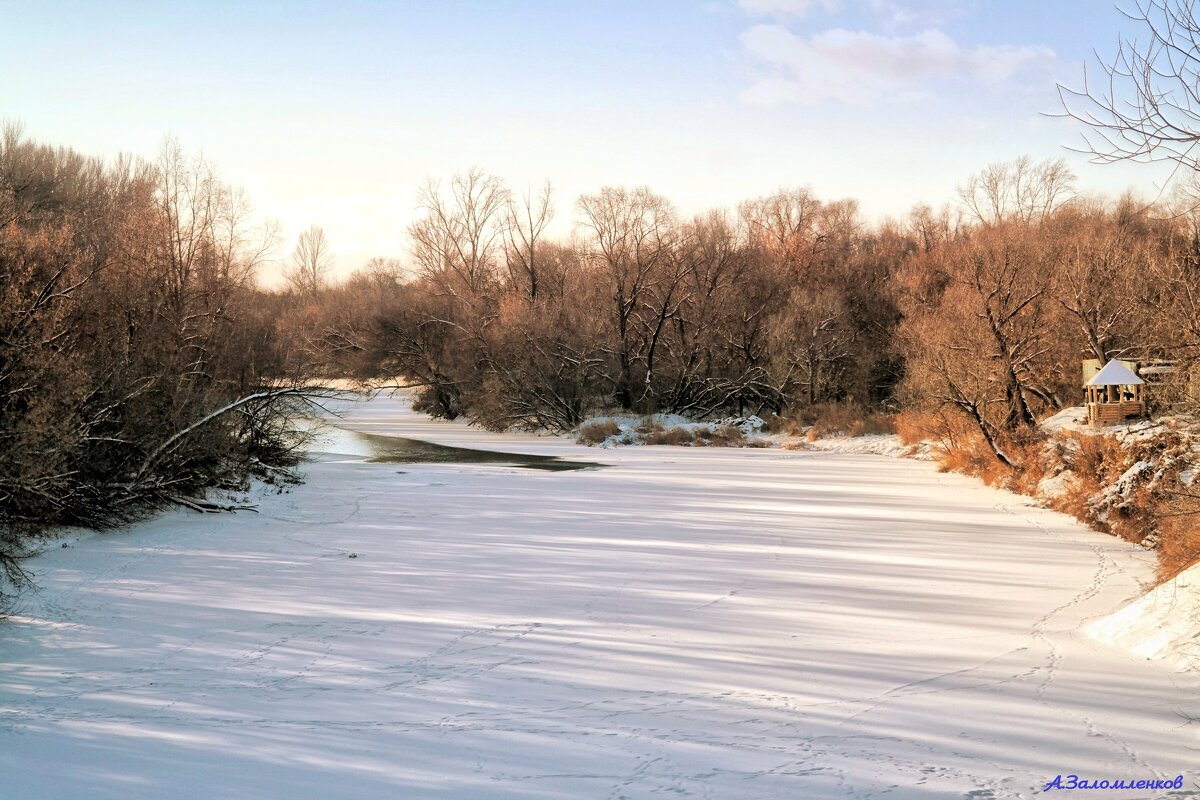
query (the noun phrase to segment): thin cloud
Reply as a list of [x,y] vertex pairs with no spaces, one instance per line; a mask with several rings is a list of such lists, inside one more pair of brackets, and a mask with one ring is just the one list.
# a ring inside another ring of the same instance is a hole
[[912,29],[916,27],[937,26],[943,24],[953,17],[961,14],[963,10],[952,0],[930,0],[918,3],[902,3],[895,0],[862,0],[862,3],[869,12],[875,16],[883,27],[890,29]]
[[807,37],[798,36],[780,24],[761,24],[748,29],[740,36],[743,47],[766,70],[743,95],[747,101],[766,104],[795,103],[814,105],[832,102],[855,104],[910,101],[923,97],[925,84],[935,78],[966,77],[995,85],[1029,71],[1047,68],[1055,62],[1055,52],[1044,46],[980,46],[966,50],[941,30],[930,29],[906,37],[835,28]]
[[739,0],[739,6],[746,12],[753,15],[804,17],[812,8],[820,8],[828,12],[836,11],[840,4],[838,0]]
[[908,28],[940,24],[961,11],[954,0],[923,0],[919,2],[900,2],[896,0],[738,0],[737,5],[745,13],[752,16],[766,16],[778,18],[802,18],[815,10],[830,13],[858,8],[877,19],[881,26],[889,29]]

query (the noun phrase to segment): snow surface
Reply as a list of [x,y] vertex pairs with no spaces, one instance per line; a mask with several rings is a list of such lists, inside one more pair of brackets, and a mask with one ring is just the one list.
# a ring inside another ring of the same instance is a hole
[[1062,431],[1097,430],[1088,426],[1088,414],[1086,406],[1074,406],[1065,408],[1044,420],[1040,424],[1040,428],[1047,433],[1056,433]]
[[897,434],[868,434],[859,436],[833,437],[826,437],[803,442],[803,448],[845,454],[859,454],[882,455],[894,457],[904,457],[913,455],[917,448],[904,444]]
[[1150,438],[1160,435],[1165,431],[1170,430],[1186,434],[1197,428],[1197,421],[1193,416],[1184,414],[1161,415],[1150,418],[1134,419],[1126,422],[1094,427],[1088,423],[1088,415],[1086,406],[1072,406],[1064,409],[1040,422],[1039,427],[1045,433],[1052,434],[1069,431],[1092,436],[1115,436],[1125,441]]
[[[561,438],[492,434],[414,416],[401,399],[380,398],[351,409],[347,426],[450,444],[603,461],[607,469],[552,473],[491,466],[365,463],[365,446],[348,433],[333,436],[302,487],[259,497],[261,514],[215,515],[175,512],[117,535],[78,537],[30,562],[41,589],[24,597],[16,618],[0,623],[0,798],[649,798],[1035,797],[1059,773],[1106,779],[1185,778],[1185,789],[1196,790],[1200,676],[1099,643],[1083,629],[1140,594],[1153,573],[1154,555],[965,477],[910,460],[780,449],[629,448],[597,452]],[[1148,797],[1147,792],[1105,792],[1104,797]]]
[[1145,658],[1162,660],[1183,670],[1200,670],[1200,565],[1195,565],[1119,611],[1088,626],[1087,633],[1102,641],[1125,648]]

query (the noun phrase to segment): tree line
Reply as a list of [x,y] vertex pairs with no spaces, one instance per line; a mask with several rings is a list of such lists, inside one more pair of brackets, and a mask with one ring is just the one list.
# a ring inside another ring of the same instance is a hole
[[1074,177],[1061,160],[1018,160],[991,165],[961,183],[956,204],[937,210],[920,204],[902,219],[869,223],[854,200],[822,200],[805,188],[792,188],[687,218],[649,188],[607,187],[574,203],[574,233],[565,240],[545,235],[554,211],[551,189],[517,196],[494,177],[475,169],[420,192],[421,217],[409,227],[410,253],[406,262],[377,260],[340,283],[300,284],[290,293],[292,337],[310,369],[373,378],[398,376],[417,391],[417,407],[438,417],[467,417],[482,426],[570,430],[594,412],[673,413],[704,417],[750,414],[786,416],[822,404],[925,411],[936,418],[965,420],[1004,463],[1005,441],[1024,436],[1045,414],[1080,402],[1081,358],[1164,359],[1179,369],[1156,396],[1161,403],[1192,404],[1189,384],[1200,345],[1200,281],[1197,218],[1186,203],[1148,205],[1129,195],[1113,201],[1076,195]]
[[7,125],[0,137],[0,566],[11,582],[21,580],[19,561],[30,538],[57,524],[105,529],[174,503],[209,509],[205,489],[243,487],[248,475],[294,464],[300,440],[288,422],[306,393],[289,370],[274,316],[260,301],[253,275],[275,244],[274,231],[249,227],[247,198],[220,180],[211,166],[167,141],[155,163],[123,157],[107,161],[26,140],[17,125]]
[[891,396],[901,373],[899,357],[889,344],[900,315],[890,280],[903,258],[905,238],[891,229],[868,229],[853,201],[823,202],[806,189],[789,190],[742,204],[735,212],[715,211],[684,220],[667,199],[646,188],[606,188],[578,199],[576,232],[570,240],[553,240],[544,233],[554,213],[550,188],[527,196],[515,196],[495,178],[473,169],[443,187],[432,183],[421,194],[422,217],[409,228],[409,262],[378,261],[335,286],[297,294],[296,335],[307,331],[305,354],[328,370],[369,376],[398,375],[419,388],[418,407],[440,417],[466,416],[485,426],[571,429],[598,409],[695,415],[783,411],[798,402],[851,401],[879,404]]

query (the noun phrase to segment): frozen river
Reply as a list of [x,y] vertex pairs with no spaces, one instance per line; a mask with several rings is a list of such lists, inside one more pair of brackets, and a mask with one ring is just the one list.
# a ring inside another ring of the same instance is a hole
[[929,464],[880,457],[769,450],[663,448],[587,449],[560,439],[490,434],[413,415],[402,400],[382,398],[354,407],[344,425],[369,434],[609,465],[605,468],[529,469],[519,463],[387,463],[366,438],[342,432],[330,438],[301,486],[257,498],[259,514],[210,515],[176,512],[117,535],[81,537],[30,562],[41,590],[23,597],[15,618],[0,623],[0,798],[279,798],[701,798],[1154,797],[1161,792],[1040,791],[1059,774],[1091,779],[1184,779],[1198,796],[1200,680],[1092,641],[1079,628],[1136,596],[1152,576],[1154,556],[964,477],[938,474]]

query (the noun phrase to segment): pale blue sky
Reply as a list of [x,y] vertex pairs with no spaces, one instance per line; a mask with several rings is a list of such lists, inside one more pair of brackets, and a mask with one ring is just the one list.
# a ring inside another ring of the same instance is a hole
[[577,194],[608,184],[648,184],[690,213],[792,185],[810,185],[822,198],[856,197],[870,217],[901,214],[916,202],[950,202],[955,185],[993,160],[1066,156],[1085,190],[1115,193],[1128,185],[1150,196],[1162,174],[1142,168],[1091,166],[1061,148],[1079,139],[1076,125],[1039,115],[1057,109],[1055,80],[1077,83],[1093,46],[1110,53],[1125,21],[1107,0],[985,2],[981,0],[688,0],[580,2],[11,2],[0,0],[0,116],[20,119],[33,137],[100,154],[128,151],[152,157],[167,132],[216,161],[226,179],[246,188],[260,213],[280,219],[286,235],[281,257],[308,223],[325,226],[345,271],[374,255],[401,256],[417,189],[427,176],[444,177],[474,164],[501,175],[518,189],[550,177],[557,189],[559,233],[570,230]]

